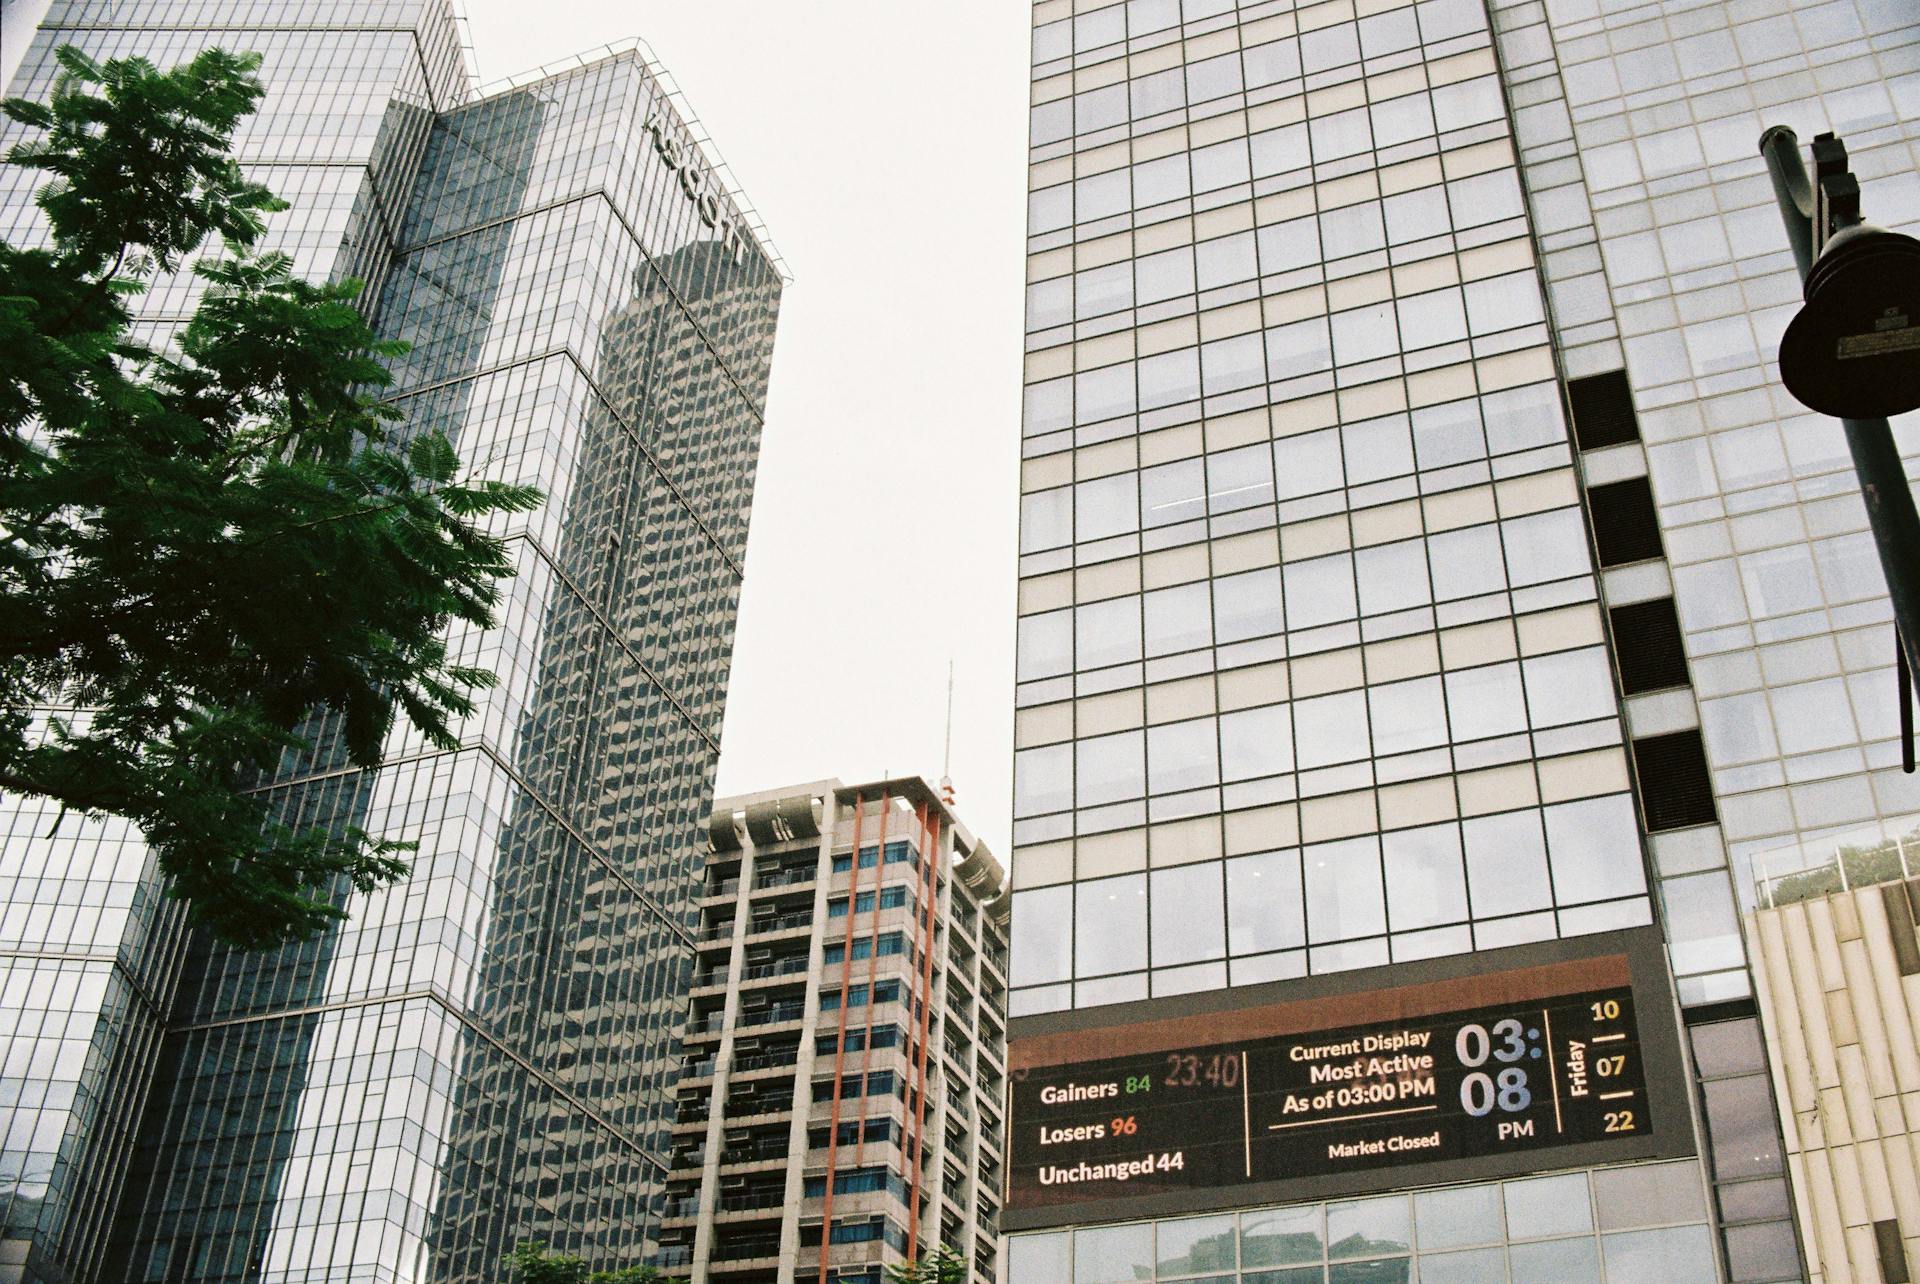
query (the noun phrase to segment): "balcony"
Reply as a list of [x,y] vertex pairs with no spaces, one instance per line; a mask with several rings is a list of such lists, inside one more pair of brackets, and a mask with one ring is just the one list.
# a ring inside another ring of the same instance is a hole
[[800,868],[790,868],[757,875],[754,880],[753,887],[756,891],[774,888],[799,886],[814,883],[817,878],[817,871],[813,866]]
[[731,1071],[737,1074],[776,1068],[793,1067],[797,1062],[797,1048],[784,1051],[764,1052],[735,1056],[731,1063]]
[[725,1147],[720,1154],[720,1164],[725,1165],[750,1163],[786,1159],[790,1153],[788,1138],[783,1135]]
[[805,974],[808,970],[809,956],[802,954],[770,961],[751,964],[743,967],[740,972],[741,981],[755,981],[778,977]]
[[748,930],[750,935],[761,935],[800,928],[812,927],[813,918],[810,911],[799,911],[790,913],[754,918],[750,920]]
[[716,1236],[716,1242],[709,1256],[713,1261],[735,1261],[778,1256],[780,1240],[778,1235],[754,1235],[752,1236],[730,1237]]
[[739,1013],[738,1024],[743,1027],[782,1023],[788,1021],[797,1021],[804,1016],[805,1003],[796,1002],[771,1005],[767,1007],[743,1010]]
[[740,880],[735,877],[726,879],[710,881],[704,885],[702,892],[703,898],[708,899],[733,896],[739,892]]

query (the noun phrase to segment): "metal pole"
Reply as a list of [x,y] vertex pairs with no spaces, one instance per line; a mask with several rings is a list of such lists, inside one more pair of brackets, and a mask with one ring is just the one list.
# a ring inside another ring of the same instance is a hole
[[[1920,515],[1887,419],[1842,420],[1844,434],[1854,463],[1893,608],[1897,640],[1906,658],[1909,674],[1920,674]],[[1794,132],[1785,126],[1773,126],[1762,134],[1759,146],[1770,173],[1789,243],[1804,281],[1831,228],[1820,227],[1815,217],[1818,206]]]

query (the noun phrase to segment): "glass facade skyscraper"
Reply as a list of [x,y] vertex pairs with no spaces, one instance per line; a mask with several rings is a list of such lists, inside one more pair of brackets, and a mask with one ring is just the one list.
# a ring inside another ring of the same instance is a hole
[[[1178,1011],[1270,1011],[1307,996],[1373,995],[1659,939],[1667,965],[1634,981],[1641,1039],[1673,1037],[1688,1055],[1646,1069],[1680,1104],[1650,1126],[1664,1154],[1542,1149],[1499,1170],[1449,1160],[1234,1195],[1216,1183],[1084,1184],[1087,1207],[1019,1197],[1023,1112],[1014,1090],[1012,1161],[1010,1279],[1405,1280],[1788,1280],[1802,1273],[1737,909],[1758,874],[1830,859],[1832,845],[1913,829],[1920,793],[1896,766],[1890,613],[1839,426],[1799,410],[1776,385],[1771,360],[1800,288],[1756,145],[1765,124],[1846,136],[1871,219],[1896,228],[1920,220],[1920,14],[1900,1],[1248,0],[1045,0],[1034,8],[1016,739],[1011,1066],[1016,1076],[1064,1066],[1072,1038],[1124,1047]],[[1920,459],[1914,424],[1898,425],[1907,458]],[[1554,1217],[1527,1211],[1551,1187]]]
[[[350,921],[322,939],[267,955],[237,955],[189,934],[133,833],[13,800],[5,819],[0,1098],[10,1113],[0,1152],[5,1198],[0,1278],[63,1280],[485,1280],[517,1239],[540,1238],[606,1266],[641,1261],[652,1249],[666,1167],[701,857],[782,274],[643,52],[616,52],[491,93],[470,87],[450,7],[440,0],[153,4],[55,0],[9,92],[45,94],[58,44],[170,65],[207,46],[262,52],[269,95],[238,141],[247,168],[293,203],[271,234],[310,276],[359,276],[380,334],[409,341],[392,394],[409,424],[444,429],[477,474],[540,485],[547,503],[506,525],[517,569],[495,630],[456,634],[456,654],[501,676],[449,753],[397,732],[376,774],[339,770],[325,745],[269,787],[288,814],[419,842],[408,880],[349,902]],[[191,305],[191,283],[162,281],[143,299],[141,318],[162,331]],[[36,234],[29,187],[15,174],[0,214],[10,237]]]

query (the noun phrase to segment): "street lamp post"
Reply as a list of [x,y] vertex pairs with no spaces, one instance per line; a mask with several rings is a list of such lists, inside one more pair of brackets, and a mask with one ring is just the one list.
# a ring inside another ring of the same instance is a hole
[[1861,222],[1859,182],[1848,168],[1844,143],[1832,134],[1818,135],[1813,145],[1817,184],[1810,183],[1794,131],[1776,125],[1763,133],[1758,145],[1767,165],[1808,301],[1783,338],[1779,364],[1788,391],[1809,408],[1840,418],[1860,484],[1895,616],[1904,770],[1914,772],[1913,675],[1920,672],[1920,515],[1886,416],[1920,407],[1920,242]]

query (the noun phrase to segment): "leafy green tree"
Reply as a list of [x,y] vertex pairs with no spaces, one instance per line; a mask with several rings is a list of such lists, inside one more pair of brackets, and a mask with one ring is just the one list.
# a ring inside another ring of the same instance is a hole
[[543,1241],[523,1241],[504,1260],[510,1271],[506,1284],[666,1284],[667,1277],[651,1265],[630,1266],[609,1271],[588,1272],[586,1263],[580,1257],[550,1254]]
[[910,1263],[887,1267],[888,1284],[967,1284],[967,1268],[965,1259],[948,1246],[940,1245]]
[[[398,710],[432,744],[454,746],[453,724],[494,676],[449,654],[447,625],[489,626],[510,561],[505,542],[482,529],[492,516],[537,505],[533,488],[462,479],[454,447],[438,432],[401,433],[398,411],[378,398],[402,345],[378,341],[355,302],[359,282],[313,284],[293,277],[288,257],[256,249],[268,215],[287,206],[242,173],[231,152],[233,131],[262,98],[258,57],[211,50],[166,73],[139,58],[98,63],[66,47],[50,102],[7,100],[0,109],[30,132],[5,161],[49,176],[36,195],[50,236],[45,249],[0,243],[0,791],[45,797],[78,814],[125,816],[142,831],[196,921],[236,946],[262,947],[311,935],[341,917],[340,886],[370,890],[405,874],[404,845],[353,828],[290,824],[253,790],[291,754],[374,768]],[[203,284],[193,315],[162,344],[135,326],[129,309],[157,276],[190,267]]]

